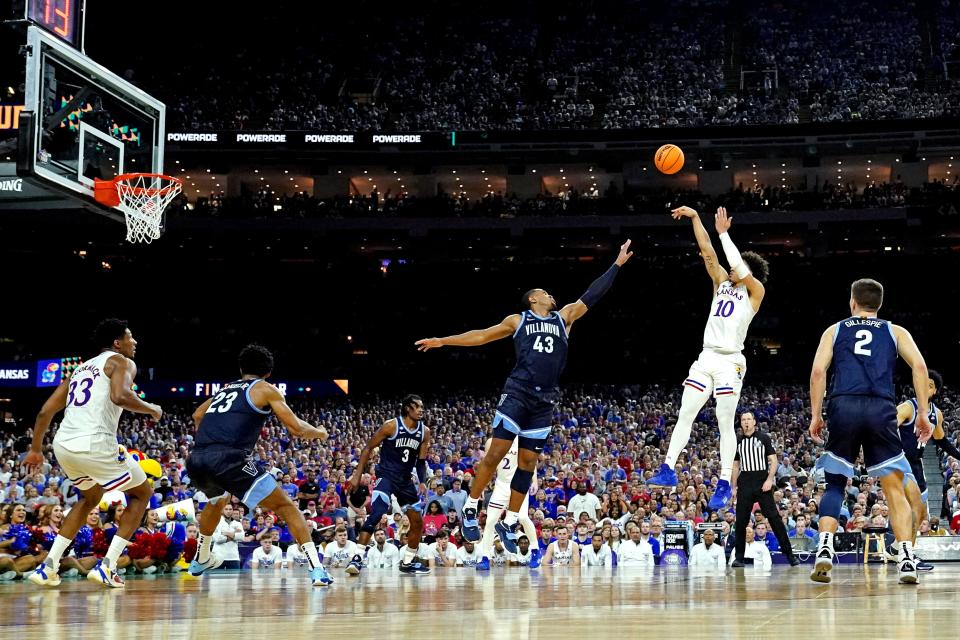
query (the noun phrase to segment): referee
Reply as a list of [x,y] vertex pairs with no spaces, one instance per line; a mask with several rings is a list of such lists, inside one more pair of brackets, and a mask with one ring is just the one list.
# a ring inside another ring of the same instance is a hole
[[750,519],[753,504],[759,501],[760,509],[769,522],[778,541],[781,551],[788,559],[793,567],[800,563],[793,554],[789,538],[773,498],[773,490],[778,461],[769,435],[757,431],[755,416],[750,411],[740,415],[740,420],[743,436],[738,443],[733,472],[733,483],[736,488],[735,558],[731,566],[742,568],[746,541],[746,528]]

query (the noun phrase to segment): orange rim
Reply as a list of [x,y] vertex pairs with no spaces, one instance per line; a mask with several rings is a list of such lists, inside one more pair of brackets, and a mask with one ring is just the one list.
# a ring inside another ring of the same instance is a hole
[[[128,174],[122,174],[113,179],[114,184],[117,185],[118,190],[126,193],[130,193],[134,195],[145,195],[150,196],[159,195],[163,195],[176,187],[182,187],[182,181],[177,178],[163,174],[145,173],[130,173]],[[158,188],[136,187],[125,183],[141,178],[153,178],[170,182],[168,186]]]

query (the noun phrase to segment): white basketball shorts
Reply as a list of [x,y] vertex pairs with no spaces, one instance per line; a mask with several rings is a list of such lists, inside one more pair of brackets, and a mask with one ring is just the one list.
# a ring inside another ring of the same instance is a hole
[[[496,481],[494,485],[494,489],[487,506],[507,511],[508,510],[512,491],[509,484]],[[529,493],[525,498],[518,513],[523,517],[528,518],[529,500]]]
[[53,445],[56,458],[63,471],[76,487],[84,491],[96,485],[102,486],[105,491],[117,490],[121,491],[138,486],[146,481],[146,475],[139,465],[114,438],[104,435],[95,435],[87,437],[75,438],[62,442],[55,439]]
[[684,382],[684,386],[708,394],[712,393],[715,398],[725,396],[739,396],[741,392],[746,369],[745,358],[742,353],[730,354],[721,354],[713,351],[703,350],[698,359],[691,367],[687,378]]

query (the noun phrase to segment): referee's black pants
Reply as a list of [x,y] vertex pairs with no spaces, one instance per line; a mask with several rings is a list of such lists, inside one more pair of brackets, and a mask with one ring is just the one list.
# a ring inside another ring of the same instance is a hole
[[746,542],[745,537],[745,531],[750,519],[753,504],[758,503],[763,514],[769,522],[770,526],[778,541],[781,553],[790,558],[793,554],[787,531],[773,498],[773,490],[763,491],[762,486],[767,477],[767,472],[756,473],[744,472],[738,477],[737,488],[735,532],[735,558],[742,561],[744,556]]

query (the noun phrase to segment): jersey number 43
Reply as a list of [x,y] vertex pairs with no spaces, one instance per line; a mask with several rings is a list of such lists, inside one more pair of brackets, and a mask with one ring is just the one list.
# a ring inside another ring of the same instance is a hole
[[552,353],[554,350],[554,341],[553,337],[547,336],[541,340],[541,336],[536,336],[535,341],[532,347],[534,350],[543,353]]

